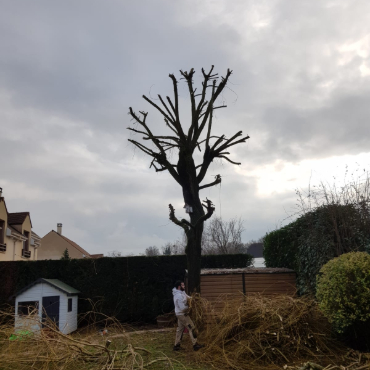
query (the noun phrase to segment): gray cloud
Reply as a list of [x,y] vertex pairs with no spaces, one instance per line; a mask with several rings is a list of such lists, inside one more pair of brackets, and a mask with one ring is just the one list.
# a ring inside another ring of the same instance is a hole
[[[0,174],[0,182],[11,211],[31,210],[35,231],[43,235],[62,221],[67,235],[92,252],[119,250],[129,253],[143,250],[150,244],[160,244],[176,238],[181,232],[168,221],[167,206],[171,201],[181,213],[182,191],[168,174],[156,174],[149,170],[149,159],[128,144],[130,121],[127,112],[130,105],[136,110],[148,110],[151,127],[160,133],[166,130],[162,118],[141,99],[141,95],[172,94],[172,86],[167,74],[195,67],[198,84],[202,78],[200,68],[215,64],[218,72],[223,75],[228,67],[234,70],[228,89],[219,100],[227,102],[228,108],[216,113],[215,133],[230,135],[241,129],[252,137],[247,144],[233,149],[232,158],[242,162],[241,173],[228,164],[214,163],[209,175],[224,174],[222,187],[208,191],[223,217],[241,216],[246,222],[245,239],[257,238],[285,218],[284,206],[294,203],[294,193],[272,194],[268,197],[258,196],[258,178],[247,174],[277,161],[294,163],[337,155],[368,152],[369,144],[368,136],[370,61],[370,34],[367,17],[370,7],[367,1],[337,0],[317,2],[276,1],[235,1],[232,5],[226,1],[139,1],[131,3],[114,0],[104,2],[87,0],[56,2],[40,1],[2,2],[0,17]],[[186,85],[179,83],[184,124],[188,121]]]

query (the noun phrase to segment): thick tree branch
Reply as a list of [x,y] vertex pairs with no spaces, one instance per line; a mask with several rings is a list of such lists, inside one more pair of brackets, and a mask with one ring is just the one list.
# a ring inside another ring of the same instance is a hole
[[142,144],[134,140],[130,139],[127,140],[130,141],[132,143],[145,153],[153,157],[157,157],[156,156],[160,154],[156,153],[149,148],[146,147]]
[[187,82],[190,95],[191,105],[191,112],[192,118],[191,123],[191,127],[193,127],[196,132],[198,128],[198,121],[196,111],[196,106],[194,94],[193,83],[193,77],[195,72],[193,68],[189,71],[189,73],[185,71],[180,70],[181,75],[184,77]]
[[221,177],[219,174],[215,176],[215,181],[213,182],[199,187],[199,190],[209,187],[214,186],[221,183]]
[[242,143],[247,142],[245,141],[251,137],[248,134],[247,136],[237,141],[230,143],[226,145],[224,144],[219,148],[217,150],[218,155],[220,152],[221,151],[222,151],[232,146]]
[[[178,94],[177,81],[174,75],[172,74],[169,75],[173,82],[174,94],[175,101],[175,105],[174,108],[171,102],[171,104],[174,110],[174,111],[176,119],[175,125],[176,123],[176,128],[178,131],[179,136],[181,140],[185,143],[185,136],[180,122],[179,113],[179,107]],[[168,100],[170,101],[169,97]]]
[[173,122],[170,116],[169,116],[156,104],[150,99],[148,98],[144,95],[142,97],[149,103],[159,111],[168,121]]
[[[179,139],[173,136],[152,136],[156,139],[172,140],[176,142],[177,144],[179,143]],[[142,138],[145,140],[151,139],[149,138]]]
[[129,110],[130,114],[138,123],[142,125],[147,132],[147,135],[151,140],[158,148],[160,153],[156,153],[150,149],[141,144],[136,141],[130,139],[129,141],[131,142],[144,152],[149,155],[155,158],[157,162],[167,169],[174,179],[181,185],[180,177],[176,170],[167,159],[165,150],[164,150],[163,146],[160,142],[160,140],[156,138],[148,127],[145,122],[146,121],[147,113],[141,112],[145,118],[141,121],[130,106]]
[[163,100],[161,96],[161,95],[158,94],[158,96],[163,105],[168,113],[172,120],[172,122],[175,122],[175,118],[173,116],[171,112]]
[[224,156],[218,156],[218,158],[222,158],[233,164],[237,165],[241,165],[241,163],[239,162],[235,162],[229,159],[228,157]]
[[226,75],[217,87],[209,103],[205,114],[201,124],[199,126],[197,133],[194,133],[194,136],[192,142],[193,147],[195,147],[195,143],[199,140],[200,134],[201,134],[208,119],[210,113],[211,113],[213,105],[217,98],[223,90],[225,87],[229,78],[232,73],[233,72],[229,69],[228,68]]
[[198,115],[199,115],[203,107],[203,104],[205,100],[206,94],[207,84],[209,80],[211,77],[212,72],[214,68],[214,64],[213,66],[212,64],[210,72],[207,75],[205,72],[203,68],[202,69],[202,73],[204,78],[204,82],[202,84],[203,86],[201,96],[202,96],[200,101],[198,105],[197,111]]
[[[138,130],[128,127],[127,128],[128,130],[138,133],[145,135],[149,135],[147,133],[142,131]],[[146,139],[144,138],[143,138],[144,140]]]
[[[213,116],[213,106],[211,109],[208,127],[206,141],[206,148],[209,148],[209,143],[211,132]],[[215,79],[213,83],[212,96],[213,96],[215,92],[215,88],[216,82]]]
[[169,214],[169,218],[172,222],[181,227],[184,229],[185,233],[188,233],[189,229],[189,228],[193,228],[193,224],[192,226],[187,220],[183,219],[181,221],[175,216],[175,212],[174,207],[170,204],[169,203],[169,207],[170,211]]

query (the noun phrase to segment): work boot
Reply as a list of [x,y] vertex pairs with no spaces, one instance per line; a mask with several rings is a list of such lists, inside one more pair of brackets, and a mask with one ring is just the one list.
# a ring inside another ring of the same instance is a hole
[[173,351],[179,351],[183,349],[180,345],[181,344],[178,344],[173,347]]
[[197,343],[194,345],[193,346],[194,351],[198,351],[200,349],[204,347],[205,346]]

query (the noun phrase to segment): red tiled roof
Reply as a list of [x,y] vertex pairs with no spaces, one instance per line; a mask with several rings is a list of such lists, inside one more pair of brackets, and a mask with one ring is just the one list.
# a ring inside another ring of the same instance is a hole
[[[30,216],[29,212],[20,212],[16,213],[8,213],[8,224],[11,225],[22,225],[27,216],[31,217]],[[31,227],[32,227],[32,223],[31,222]],[[29,220],[31,221],[31,219]]]
[[94,259],[100,258],[104,257],[104,254],[91,254],[90,257]]
[[87,257],[91,257],[91,256],[87,251],[82,248],[77,244],[66,237],[58,233],[53,230],[53,232],[54,232],[69,243],[71,245],[75,248],[81,253],[85,255]]

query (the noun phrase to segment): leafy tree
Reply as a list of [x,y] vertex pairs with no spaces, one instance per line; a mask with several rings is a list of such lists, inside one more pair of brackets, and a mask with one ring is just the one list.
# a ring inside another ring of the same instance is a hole
[[[173,84],[174,98],[166,97],[167,103],[159,94],[158,96],[161,106],[143,94],[143,98],[161,114],[167,127],[172,132],[168,135],[155,135],[147,123],[148,113],[144,111],[137,113],[130,107],[128,111],[137,127],[128,127],[132,132],[143,135],[143,140],[153,143],[152,148],[134,139],[128,140],[152,159],[150,166],[157,171],[168,171],[173,178],[181,187],[185,204],[189,207],[190,221],[183,219],[179,220],[175,215],[175,211],[172,205],[169,205],[170,213],[170,220],[183,229],[187,237],[187,244],[186,249],[188,272],[188,285],[190,293],[195,290],[200,291],[201,247],[204,222],[211,217],[215,209],[211,201],[207,199],[202,203],[200,199],[200,190],[216,185],[221,183],[221,176],[217,175],[212,183],[202,184],[210,165],[215,158],[224,159],[235,165],[241,164],[229,159],[227,150],[234,145],[246,142],[249,136],[243,136],[241,130],[227,139],[224,134],[220,135],[212,134],[213,126],[213,115],[215,110],[226,107],[223,103],[216,107],[216,101],[225,88],[232,73],[229,69],[224,77],[219,78],[218,74],[213,74],[213,66],[207,74],[202,68],[203,80],[199,94],[194,86],[193,78],[195,73],[194,69],[179,72],[187,84],[190,100],[190,122],[186,126],[180,119],[178,81],[173,73],[169,75]],[[178,156],[177,163],[172,163],[167,153],[171,150],[177,151]],[[203,158],[198,165],[195,160],[195,150],[200,150],[203,146]]]
[[63,253],[61,258],[59,259],[64,260],[71,260],[70,256],[69,255],[68,249],[66,248]]

